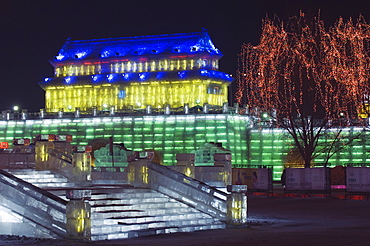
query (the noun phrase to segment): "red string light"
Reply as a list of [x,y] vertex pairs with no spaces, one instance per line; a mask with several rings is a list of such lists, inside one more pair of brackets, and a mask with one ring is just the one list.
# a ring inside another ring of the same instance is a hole
[[370,62],[369,52],[370,44],[370,25],[365,22],[364,18],[360,16],[355,23],[350,19],[346,22],[341,18],[331,27],[327,30],[319,16],[311,23],[307,22],[302,11],[298,17],[291,18],[286,26],[282,21],[267,18],[263,20],[261,37],[258,45],[243,44],[239,58],[238,89],[235,97],[238,103],[246,102],[253,109],[257,108],[261,111],[268,112],[276,108],[278,116],[288,118],[294,114],[315,114],[320,110],[324,112],[324,117],[328,119],[337,118],[345,112],[345,117],[352,118],[357,118],[359,113],[364,110],[364,101],[370,94],[369,82],[370,72],[369,66]]

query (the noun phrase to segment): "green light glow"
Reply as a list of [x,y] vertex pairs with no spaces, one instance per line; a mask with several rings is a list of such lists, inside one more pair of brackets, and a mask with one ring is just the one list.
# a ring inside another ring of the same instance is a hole
[[[284,161],[288,153],[292,148],[293,142],[286,133],[280,129],[268,130],[248,130],[249,122],[247,116],[217,115],[172,115],[167,117],[161,116],[151,116],[95,118],[84,118],[82,123],[81,119],[28,120],[23,124],[17,124],[13,121],[0,121],[0,141],[10,142],[15,138],[32,138],[38,134],[73,134],[73,144],[85,144],[96,138],[107,138],[113,135],[115,143],[124,143],[127,148],[136,151],[147,149],[155,149],[163,156],[165,165],[175,165],[177,153],[188,153],[199,148],[207,142],[217,142],[222,143],[224,148],[232,151],[232,164],[246,167],[250,165],[274,165],[273,176],[274,180],[279,180],[284,166]],[[366,132],[363,138],[354,142],[352,146],[348,147],[337,153],[329,160],[330,166],[342,165],[350,163],[359,163],[370,162],[367,155],[370,151],[370,133]],[[347,130],[345,138],[354,134],[357,129]],[[320,156],[313,161],[317,163],[324,163],[324,157]]]

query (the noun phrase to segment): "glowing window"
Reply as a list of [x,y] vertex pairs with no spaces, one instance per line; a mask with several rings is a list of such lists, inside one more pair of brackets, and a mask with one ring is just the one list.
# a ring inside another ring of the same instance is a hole
[[210,85],[209,85],[207,89],[207,93],[210,94],[221,95],[222,93],[222,88],[220,88],[220,85],[216,85],[212,84]]
[[118,98],[122,99],[126,97],[126,90],[120,90],[118,94]]

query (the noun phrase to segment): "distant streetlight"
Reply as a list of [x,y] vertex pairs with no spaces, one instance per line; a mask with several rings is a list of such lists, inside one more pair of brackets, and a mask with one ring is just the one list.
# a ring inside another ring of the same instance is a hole
[[14,111],[18,111],[19,110],[19,106],[14,106],[13,109]]

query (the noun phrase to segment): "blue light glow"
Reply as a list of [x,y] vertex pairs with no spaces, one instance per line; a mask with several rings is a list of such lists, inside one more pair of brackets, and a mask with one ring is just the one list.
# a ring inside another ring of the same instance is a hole
[[124,73],[126,74],[122,74],[122,75],[125,81],[126,79],[128,81],[130,78],[131,76],[132,78],[131,73]]
[[118,77],[117,74],[111,74],[107,75],[107,78],[109,82],[111,82],[117,78]]
[[60,83],[62,79],[65,81],[61,82],[67,85],[73,84],[100,83],[102,84],[114,82],[117,83],[134,82],[138,82],[165,81],[173,80],[198,79],[202,79],[209,78],[214,79],[218,81],[231,82],[233,81],[232,77],[228,74],[218,71],[212,70],[203,69],[199,70],[195,70],[179,71],[180,72],[172,71],[166,72],[162,71],[158,72],[131,73],[113,74],[100,74],[89,76],[71,76],[63,78],[57,77],[48,79],[48,81],[44,81],[39,84],[47,83],[49,85],[55,83]]
[[199,50],[200,50],[200,49],[199,45],[194,46],[190,47],[190,52],[195,52]]
[[56,56],[56,60],[60,61],[66,56],[59,54],[60,55]]
[[123,38],[100,39],[90,40],[81,40],[75,41],[70,39],[66,41],[58,56],[56,56],[55,61],[65,61],[80,60],[88,57],[94,59],[114,57],[155,55],[166,54],[187,54],[199,52],[206,52],[212,55],[221,55],[221,53],[213,44],[207,32],[203,30],[203,32],[161,35],[143,36]]
[[109,57],[109,54],[110,52],[106,50],[104,51],[103,51],[101,55],[100,54],[101,58],[103,58]]
[[233,80],[231,76],[230,75],[219,71],[211,70],[210,70],[203,69],[199,70],[201,76],[211,77],[214,78],[218,78],[224,80],[230,81],[231,82]]
[[120,90],[118,96],[118,98],[122,99],[126,97],[126,90]]
[[164,72],[158,72],[156,76],[156,78],[160,80],[161,79],[165,77],[166,73]]
[[75,80],[75,78],[70,76],[69,77],[65,77],[64,80],[67,85],[72,84]]
[[93,82],[97,82],[101,81],[103,76],[101,75],[95,75],[91,76],[91,77],[93,81]]
[[150,75],[150,73],[141,73],[140,72],[139,77],[141,81],[147,80],[145,79],[148,78]]
[[84,58],[87,54],[87,52],[86,51],[82,51],[82,52],[75,53],[77,54],[75,56],[79,59]]
[[182,72],[178,72],[179,77],[183,79],[184,77],[185,79],[186,72],[184,71],[180,71]]

